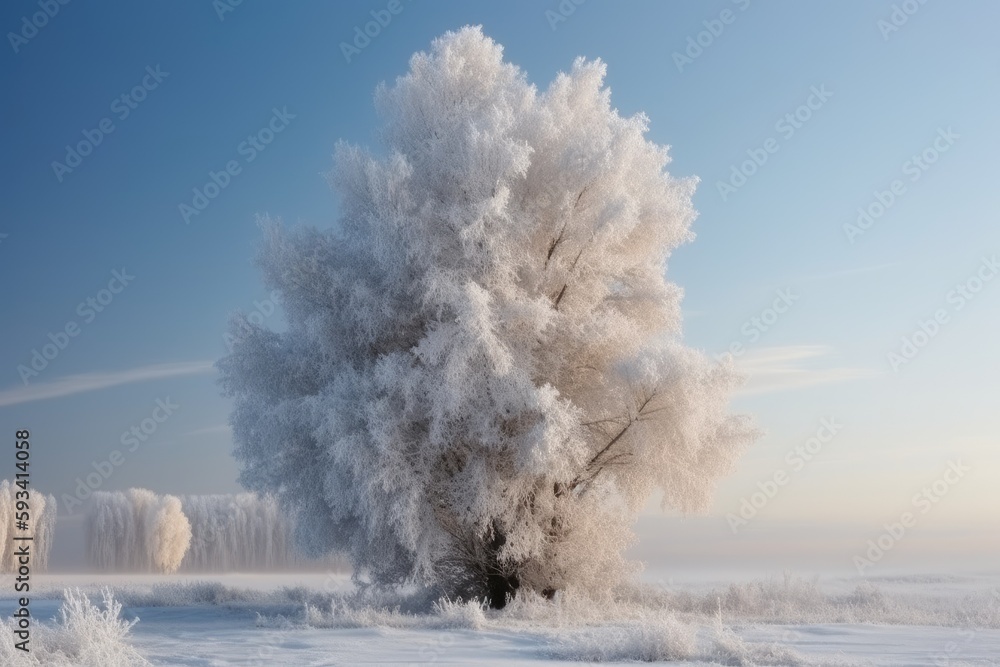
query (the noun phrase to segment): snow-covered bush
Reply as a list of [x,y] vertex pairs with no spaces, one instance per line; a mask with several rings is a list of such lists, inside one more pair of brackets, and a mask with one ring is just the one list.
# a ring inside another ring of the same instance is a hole
[[546,652],[555,659],[585,662],[613,662],[632,661],[655,662],[691,659],[697,655],[696,628],[681,622],[672,615],[665,614],[661,617],[623,625],[598,627],[563,632]]
[[260,262],[267,285],[281,292],[289,329],[277,334],[237,316],[232,323],[233,353],[219,362],[224,389],[235,401],[232,419],[242,482],[251,489],[275,493],[296,516],[298,541],[313,553],[348,552],[357,572],[379,583],[430,583],[451,598],[481,597],[500,608],[521,587],[549,596],[561,588],[603,589],[631,570],[622,557],[636,514],[653,492],[662,491],[665,505],[689,512],[707,507],[716,480],[726,473],[755,434],[749,418],[727,415],[727,396],[739,380],[730,366],[717,364],[681,343],[680,288],[665,279],[667,257],[691,234],[693,178],[679,180],[666,173],[668,150],[645,139],[646,117],[623,118],[611,107],[603,62],[580,60],[540,93],[478,28],[466,28],[435,40],[431,52],[413,55],[409,73],[375,93],[385,147],[379,156],[341,143],[330,180],[342,200],[343,216],[336,230],[286,229],[267,219]]
[[108,588],[102,591],[103,609],[92,603],[82,591],[66,589],[64,599],[54,624],[36,622],[33,628],[28,652],[16,649],[13,620],[0,622],[0,664],[11,667],[25,666],[54,667],[98,666],[103,667],[143,667],[150,664],[128,642],[128,634],[138,620],[126,621],[120,618],[122,605],[116,601]]

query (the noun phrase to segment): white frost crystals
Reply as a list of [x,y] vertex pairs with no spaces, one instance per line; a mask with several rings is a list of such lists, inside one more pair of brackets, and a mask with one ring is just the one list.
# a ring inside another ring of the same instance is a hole
[[273,492],[296,517],[298,542],[314,553],[347,552],[358,576],[385,584],[411,582],[432,585],[451,597],[479,597],[499,608],[522,587],[547,596],[560,589],[600,590],[632,570],[622,558],[635,516],[651,494],[662,489],[665,505],[690,512],[707,507],[716,480],[727,472],[756,433],[749,417],[727,415],[727,396],[740,380],[728,364],[718,365],[680,342],[680,288],[664,279],[666,260],[673,249],[691,238],[693,179],[677,180],[666,173],[667,150],[646,140],[646,117],[622,118],[611,106],[603,62],[579,60],[540,93],[478,28],[466,28],[436,39],[430,52],[413,55],[409,73],[375,93],[385,150],[377,156],[344,143],[337,146],[331,183],[341,197],[343,217],[337,230],[292,229],[264,220],[265,241],[259,260],[267,285],[280,292],[289,329],[279,334],[242,320],[233,323],[234,352],[219,362],[225,391],[235,399],[232,421],[242,482],[253,490]]

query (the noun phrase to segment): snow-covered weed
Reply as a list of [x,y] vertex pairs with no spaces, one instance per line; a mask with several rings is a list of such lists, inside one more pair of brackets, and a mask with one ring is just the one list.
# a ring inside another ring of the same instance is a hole
[[725,665],[735,665],[743,667],[752,667],[756,665],[779,666],[796,666],[810,664],[807,658],[793,649],[777,643],[750,643],[739,637],[731,628],[721,626],[713,638],[713,649],[706,657]]
[[592,662],[643,661],[647,662],[689,659],[697,654],[696,628],[685,624],[671,615],[637,623],[598,627],[566,632],[553,636],[547,654],[554,659]]
[[738,636],[732,628],[724,624],[722,613],[722,602],[720,597],[717,612],[712,631],[712,647],[710,653],[712,659],[726,665],[736,665],[742,667],[752,667],[756,665],[782,665],[795,666],[808,664],[806,658],[792,649],[776,643],[749,643]]
[[434,603],[431,613],[440,619],[440,627],[447,628],[455,628],[481,630],[487,625],[486,611],[488,606],[483,602],[476,600],[465,601],[459,600],[455,601],[444,598]]
[[33,622],[29,653],[15,649],[15,628],[11,620],[0,624],[0,664],[11,667],[29,666],[50,667],[138,667],[150,664],[128,643],[128,634],[138,620],[127,621],[120,618],[122,606],[107,588],[102,591],[103,609],[95,604],[80,590],[67,589],[64,593],[64,601],[53,623]]

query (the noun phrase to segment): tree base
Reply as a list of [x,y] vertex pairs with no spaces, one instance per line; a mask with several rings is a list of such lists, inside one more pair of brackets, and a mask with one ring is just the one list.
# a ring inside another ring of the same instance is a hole
[[497,574],[487,576],[487,600],[491,608],[496,609],[503,609],[506,605],[509,599],[513,599],[519,586],[519,579],[516,575],[501,575]]

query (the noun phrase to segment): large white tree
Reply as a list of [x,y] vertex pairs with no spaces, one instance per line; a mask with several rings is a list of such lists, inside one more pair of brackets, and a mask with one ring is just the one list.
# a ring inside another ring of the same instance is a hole
[[378,583],[425,582],[447,595],[482,598],[499,608],[521,587],[549,595],[560,588],[608,586],[630,569],[622,557],[638,510],[659,490],[665,506],[691,511],[705,508],[716,483],[755,435],[751,419],[727,414],[727,394],[739,381],[734,371],[681,344],[680,289],[664,277],[671,250],[691,238],[693,180],[668,175],[668,150],[647,140],[645,116],[623,118],[611,106],[603,62],[580,60],[540,93],[479,28],[466,28],[435,40],[430,52],[412,56],[409,73],[375,92],[385,149],[377,154],[338,144],[330,182],[342,198],[343,216],[336,230],[292,229],[264,220],[266,238],[259,260],[268,286],[281,291],[288,328],[280,334],[235,318],[233,353],[219,362],[226,392],[236,400],[232,420],[244,485],[275,493],[297,518],[298,542],[314,553],[346,551],[358,572]]

